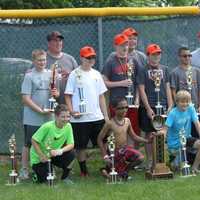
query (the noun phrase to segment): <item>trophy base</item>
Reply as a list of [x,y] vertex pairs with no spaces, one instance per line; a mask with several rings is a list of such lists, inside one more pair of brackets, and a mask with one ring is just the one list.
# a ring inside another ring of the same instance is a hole
[[173,178],[173,173],[165,163],[158,163],[160,164],[156,164],[152,170],[150,171],[145,172],[145,178],[148,179],[161,179],[159,178],[169,179]]

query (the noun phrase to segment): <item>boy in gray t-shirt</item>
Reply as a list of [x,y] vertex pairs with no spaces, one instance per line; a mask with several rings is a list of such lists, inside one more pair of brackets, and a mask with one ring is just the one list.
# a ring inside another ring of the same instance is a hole
[[192,56],[189,49],[186,47],[181,47],[180,49],[179,47],[178,54],[180,63],[178,67],[177,67],[171,72],[170,77],[170,85],[173,97],[175,100],[175,97],[176,93],[180,90],[186,90],[190,92],[192,97],[192,102],[199,113],[200,109],[200,69],[199,69],[195,67],[191,66],[191,56]]
[[25,134],[24,142],[24,146],[22,152],[22,168],[20,172],[20,179],[28,179],[28,159],[29,151],[31,144],[31,138],[35,131],[44,123],[48,121],[52,120],[52,114],[48,111],[43,108],[48,108],[49,100],[50,96],[59,97],[59,91],[55,88],[50,90],[51,74],[50,70],[45,69],[46,65],[46,52],[42,50],[33,50],[32,55],[33,64],[34,68],[30,71],[26,73],[21,87],[22,101],[24,105],[23,122]]

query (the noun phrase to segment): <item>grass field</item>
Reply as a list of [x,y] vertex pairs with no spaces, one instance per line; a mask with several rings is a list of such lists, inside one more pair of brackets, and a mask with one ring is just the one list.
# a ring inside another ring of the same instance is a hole
[[22,182],[15,186],[6,186],[6,184],[8,177],[9,168],[7,164],[3,163],[0,164],[0,200],[133,200],[198,200],[200,192],[200,176],[185,178],[180,178],[177,174],[174,179],[168,180],[160,180],[150,181],[144,179],[144,172],[131,172],[132,177],[133,175],[133,180],[128,182],[114,185],[107,184],[104,178],[100,176],[99,168],[103,166],[103,163],[99,161],[99,154],[95,151],[88,161],[90,173],[90,177],[86,179],[79,177],[79,170],[76,162],[75,165],[74,174],[71,176],[74,181],[75,185],[67,185],[58,180],[57,180],[54,188],[50,188],[44,184],[35,184],[31,182],[33,181]]

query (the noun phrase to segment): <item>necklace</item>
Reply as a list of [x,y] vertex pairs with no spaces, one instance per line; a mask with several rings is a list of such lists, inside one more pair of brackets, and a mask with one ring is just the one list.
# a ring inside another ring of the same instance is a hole
[[113,118],[115,123],[119,126],[124,126],[125,122],[125,119],[122,120],[122,122],[120,122],[115,118]]
[[[118,61],[120,65],[121,71],[122,69],[123,74],[126,74],[127,72],[127,57],[123,58],[123,60],[121,60],[121,58],[116,55]],[[123,62],[124,60],[125,58],[125,62]]]

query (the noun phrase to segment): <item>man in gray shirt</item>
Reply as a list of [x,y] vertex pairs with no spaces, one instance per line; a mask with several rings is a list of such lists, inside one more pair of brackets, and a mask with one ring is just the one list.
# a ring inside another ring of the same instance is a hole
[[68,77],[70,72],[78,66],[78,65],[74,57],[66,53],[62,52],[63,46],[64,37],[61,33],[57,31],[54,31],[47,35],[48,46],[47,55],[47,68],[50,69],[54,63],[57,63],[58,67],[58,71],[61,73],[60,88],[60,95],[58,99],[57,98],[58,103],[63,104],[65,104],[64,96],[64,92]]
[[170,85],[172,93],[173,98],[175,99],[175,97],[176,93],[180,90],[186,90],[190,92],[192,97],[192,102],[197,110],[200,111],[200,69],[195,67],[191,65],[191,58],[192,56],[190,52],[189,48],[185,47],[181,47],[178,51],[179,60],[180,64],[171,72],[170,77]]

